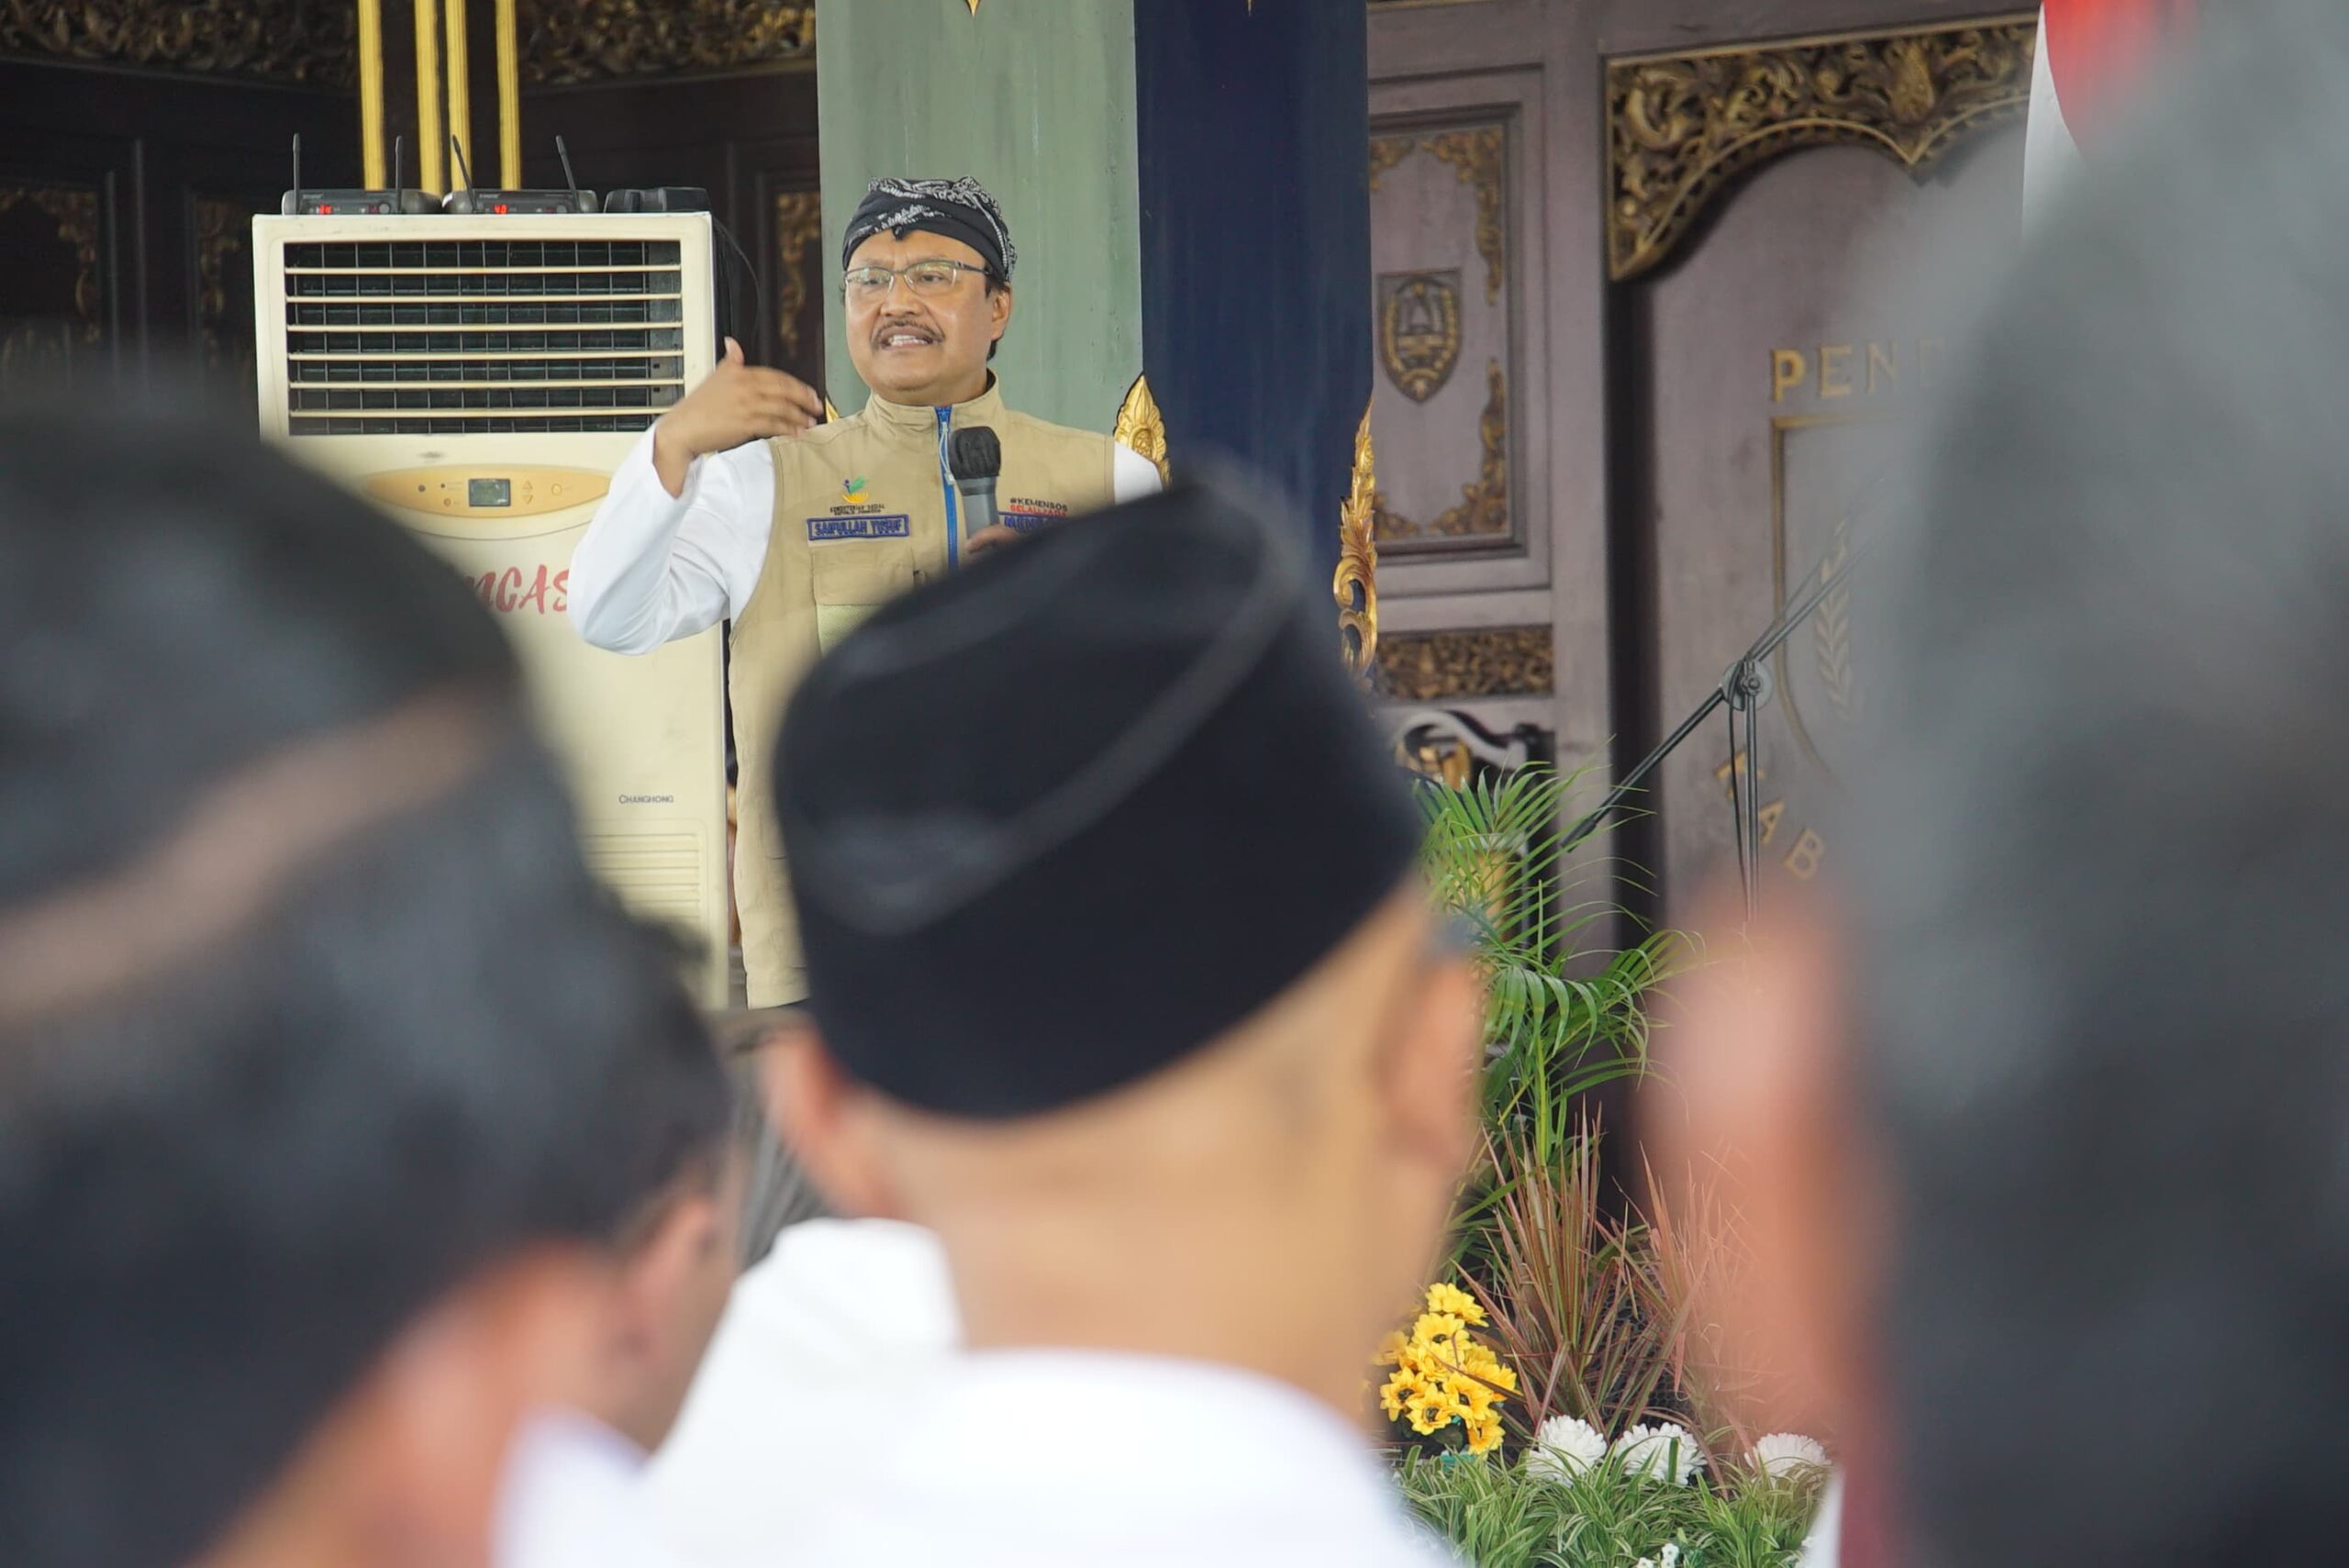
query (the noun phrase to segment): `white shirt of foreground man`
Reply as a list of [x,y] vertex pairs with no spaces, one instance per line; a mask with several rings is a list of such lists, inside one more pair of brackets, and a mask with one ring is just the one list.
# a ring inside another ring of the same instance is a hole
[[902,1446],[844,1500],[838,1517],[856,1521],[821,1537],[806,1560],[823,1568],[1442,1568],[1456,1562],[1408,1518],[1384,1467],[1353,1428],[1322,1404],[1274,1380],[1208,1363],[1071,1350],[967,1352],[911,1417]]
[[783,1229],[769,1255],[742,1274],[676,1426],[645,1473],[646,1491],[665,1536],[695,1567],[796,1568],[854,1480],[867,1476],[904,1428],[907,1411],[941,1379],[960,1338],[947,1263],[935,1237],[916,1227],[885,1220],[812,1219]]
[[[808,1173],[843,1211],[905,1215],[941,1238],[970,1347],[902,1418],[902,1440],[855,1477],[810,1560],[828,1568],[885,1564],[1433,1564],[1445,1561],[1415,1529],[1365,1429],[1368,1362],[1426,1278],[1471,1149],[1482,1013],[1476,974],[1417,878],[1422,817],[1331,644],[1327,595],[1286,542],[1302,522],[1213,477],[1008,550],[997,562],[882,608],[800,687],[776,751],[780,815],[795,866],[817,1016],[766,1046],[767,1102]],[[865,734],[924,736],[918,749],[854,744]]]

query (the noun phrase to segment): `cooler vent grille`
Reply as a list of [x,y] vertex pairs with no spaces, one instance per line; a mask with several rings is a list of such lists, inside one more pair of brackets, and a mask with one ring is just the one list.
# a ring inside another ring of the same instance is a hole
[[288,427],[293,436],[504,432],[640,431],[683,395],[683,279],[681,246],[677,240],[520,240],[305,241],[284,248]]
[[588,864],[640,917],[696,929],[701,924],[705,880],[702,840],[694,833],[592,833],[584,836],[584,848]]

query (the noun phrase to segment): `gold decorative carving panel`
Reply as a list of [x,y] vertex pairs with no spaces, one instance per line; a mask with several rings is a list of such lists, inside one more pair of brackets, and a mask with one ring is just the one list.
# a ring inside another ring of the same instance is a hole
[[782,341],[787,356],[796,357],[801,344],[801,317],[810,294],[811,270],[818,265],[822,219],[820,193],[808,191],[778,193],[774,199],[774,222],[779,267],[777,317]]
[[1424,525],[1388,508],[1383,494],[1374,497],[1376,537],[1382,541],[1428,538],[1442,539],[1507,535],[1509,529],[1508,450],[1508,408],[1505,372],[1498,359],[1488,362],[1488,397],[1478,424],[1482,458],[1477,479],[1462,487],[1462,501]]
[[78,61],[140,65],[348,89],[356,82],[356,23],[353,5],[318,0],[0,0],[0,52],[61,57]]
[[1518,626],[1488,628],[1387,634],[1380,644],[1375,684],[1383,695],[1394,700],[1421,702],[1458,699],[1552,695],[1555,686],[1553,629],[1547,626]]
[[[1383,128],[1369,143],[1375,284],[1373,332],[1385,482],[1373,497],[1373,532],[1379,544],[1408,554],[1512,541],[1509,382],[1518,342],[1511,284],[1510,122],[1480,105],[1460,121]],[[1486,363],[1483,397],[1478,395],[1473,366]]]
[[61,186],[0,186],[0,215],[23,203],[29,203],[54,223],[57,239],[72,251],[75,265],[72,298],[85,343],[99,341],[102,298],[98,261],[102,238],[100,197],[95,190]]
[[228,314],[228,275],[232,263],[243,254],[250,217],[241,205],[210,198],[198,198],[193,203],[195,232],[195,267],[197,282],[197,317],[205,343],[206,362],[216,362],[224,345],[219,334]]
[[1340,522],[1340,560],[1333,578],[1333,594],[1338,605],[1343,653],[1350,667],[1359,674],[1368,673],[1377,658],[1379,644],[1376,583],[1377,546],[1373,526],[1375,491],[1375,459],[1371,428],[1372,407],[1366,406],[1356,435],[1348,496],[1341,505]]
[[737,70],[815,58],[815,6],[775,4],[769,0],[522,0],[524,72],[535,85],[558,85],[668,72]]
[[1493,125],[1447,132],[1429,138],[1423,144],[1431,155],[1452,166],[1475,193],[1476,203],[1476,243],[1486,268],[1486,294],[1487,304],[1498,304],[1507,272],[1506,233],[1503,222],[1506,131],[1501,126]]
[[200,196],[193,202],[197,337],[204,381],[223,398],[249,410],[254,408],[255,370],[250,261],[247,247],[253,210],[245,203]]
[[51,395],[72,389],[79,369],[93,362],[103,340],[105,290],[102,272],[103,206],[99,193],[85,186],[0,185],[0,252],[8,261],[0,272],[0,394]]
[[1611,276],[1619,282],[1640,275],[1664,261],[1714,198],[1763,162],[1798,148],[1844,143],[1875,149],[1920,175],[1968,135],[2022,117],[2029,104],[2036,36],[2035,17],[2025,15],[1923,31],[1907,30],[1611,62],[1608,73],[1609,164],[1609,251]]

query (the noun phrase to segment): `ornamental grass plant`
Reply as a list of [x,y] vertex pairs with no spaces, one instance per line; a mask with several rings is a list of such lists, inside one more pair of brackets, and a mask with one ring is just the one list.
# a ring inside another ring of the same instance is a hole
[[1739,1478],[1724,1484],[1701,1476],[1687,1486],[1643,1477],[1613,1458],[1563,1481],[1529,1473],[1525,1460],[1408,1454],[1397,1466],[1398,1484],[1414,1512],[1475,1568],[1786,1568],[1799,1551],[1818,1503],[1824,1475],[1815,1470],[1781,1480]]
[[[1400,1485],[1418,1514],[1480,1568],[1787,1568],[1809,1528],[1824,1474],[1807,1439],[1755,1432],[1750,1414],[1769,1379],[1758,1361],[1707,1308],[1732,1296],[1750,1264],[1740,1218],[1713,1183],[1691,1178],[1672,1199],[1652,1175],[1640,1203],[1609,1189],[1591,1092],[1648,1073],[1649,1005],[1657,988],[1694,961],[1693,945],[1675,932],[1647,933],[1625,947],[1604,945],[1626,917],[1610,901],[1575,899],[1573,878],[1558,875],[1564,803],[1582,777],[1529,769],[1462,789],[1427,788],[1426,875],[1440,905],[1466,924],[1487,986],[1483,1154],[1463,1186],[1454,1251],[1428,1303],[1448,1308],[1419,1362],[1386,1356]],[[1596,857],[1575,868],[1584,880],[1614,868]],[[1467,1364],[1470,1355],[1497,1362],[1504,1378]]]

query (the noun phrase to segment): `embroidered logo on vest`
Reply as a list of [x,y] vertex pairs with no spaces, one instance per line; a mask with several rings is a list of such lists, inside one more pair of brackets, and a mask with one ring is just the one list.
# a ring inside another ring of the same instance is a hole
[[909,514],[884,516],[866,515],[818,517],[807,518],[807,538],[811,542],[910,537]]

